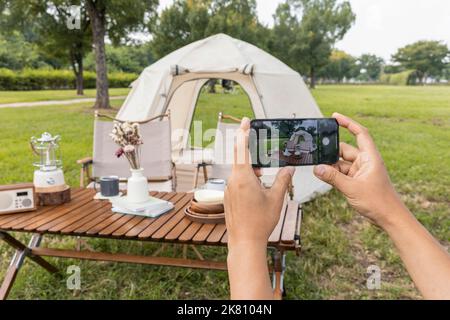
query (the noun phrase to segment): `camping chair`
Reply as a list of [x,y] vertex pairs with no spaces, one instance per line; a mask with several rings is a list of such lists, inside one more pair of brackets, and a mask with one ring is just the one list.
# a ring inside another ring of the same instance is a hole
[[[198,182],[200,171],[201,169],[205,183],[209,178],[222,179],[227,179],[231,172],[232,157],[234,153],[234,133],[239,127],[240,119],[230,115],[225,115],[221,112],[219,112],[215,139],[211,159],[204,161],[198,162],[196,168],[194,178],[194,188],[198,188]],[[229,120],[233,123],[226,123],[222,120]],[[207,169],[207,168],[209,165],[211,169],[209,175]],[[220,139],[216,138],[220,135]]]
[[[176,186],[176,176],[175,167],[171,157],[171,139],[170,114],[165,114],[143,121],[138,122],[140,125],[140,133],[145,143],[141,147],[141,165],[148,179],[150,191],[174,191]],[[96,183],[101,176],[106,176],[113,175],[120,177],[121,187],[127,186],[125,183],[130,174],[129,165],[125,157],[117,158],[114,152],[119,148],[112,140],[109,135],[113,128],[113,121],[121,121],[114,118],[95,112],[94,131],[93,157],[89,157],[78,160],[77,163],[81,165],[80,186],[84,188],[87,180],[87,187],[95,187]],[[90,173],[89,167],[92,167],[92,172]]]

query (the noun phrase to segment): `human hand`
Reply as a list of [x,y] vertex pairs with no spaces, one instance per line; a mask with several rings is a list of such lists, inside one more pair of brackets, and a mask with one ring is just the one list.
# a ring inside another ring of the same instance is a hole
[[331,166],[327,165],[319,165],[314,168],[314,174],[320,179],[332,185],[342,192],[351,206],[361,214],[376,224],[383,228],[396,217],[390,215],[391,212],[396,212],[395,209],[403,206],[401,201],[390,180],[381,156],[376,147],[374,142],[369,134],[367,129],[355,121],[345,116],[335,112],[333,116],[338,122],[340,126],[349,130],[356,138],[358,148],[342,142],[340,144],[340,155],[341,159],[335,164]]
[[241,124],[240,129],[238,130],[234,152],[234,161],[232,173],[228,181],[224,201],[229,246],[238,243],[254,244],[266,246],[269,237],[278,222],[281,210],[288,186],[295,171],[294,167],[286,167],[280,170],[272,187],[268,190],[262,186],[258,178],[259,170],[251,168],[250,155],[248,148],[248,143],[250,127],[250,122],[248,118],[243,118]]

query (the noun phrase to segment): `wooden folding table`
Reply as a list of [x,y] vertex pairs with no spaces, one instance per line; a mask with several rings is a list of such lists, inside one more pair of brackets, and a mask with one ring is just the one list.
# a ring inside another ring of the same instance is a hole
[[[0,292],[0,299],[6,299],[12,287],[17,274],[25,259],[27,257],[50,272],[57,272],[56,268],[42,257],[54,257],[158,265],[208,269],[226,270],[226,262],[205,260],[198,249],[204,246],[227,246],[227,232],[224,224],[204,224],[188,220],[183,213],[192,198],[192,193],[162,192],[151,192],[152,195],[172,202],[176,206],[171,211],[157,218],[119,214],[111,211],[111,204],[107,201],[94,200],[94,189],[72,189],[72,200],[64,205],[40,207],[34,212],[0,215],[0,238],[16,250],[5,276]],[[83,250],[74,250],[40,247],[42,237],[47,234],[56,234],[64,236],[106,238],[116,240],[131,240],[161,242],[163,246],[169,243],[182,244],[192,247],[197,255],[198,259],[188,259],[183,249],[183,257],[170,257],[135,255],[123,253],[112,253]],[[285,266],[285,252],[289,250],[300,251],[300,243],[301,209],[296,201],[286,201],[283,207],[280,219],[268,242],[268,246],[272,251],[272,264],[273,284],[275,295],[281,299],[284,290],[283,281]],[[29,243],[25,245],[13,237],[9,232],[24,232],[33,234]]]

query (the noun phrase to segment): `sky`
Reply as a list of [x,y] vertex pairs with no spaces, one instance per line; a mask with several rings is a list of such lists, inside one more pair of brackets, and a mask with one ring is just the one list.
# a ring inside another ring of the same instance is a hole
[[[388,61],[393,53],[399,48],[419,40],[441,40],[450,46],[450,0],[349,0],[356,15],[355,23],[342,40],[336,44],[336,48],[343,50],[353,55],[357,56],[363,53],[372,53],[382,57]],[[260,21],[269,25],[273,24],[273,15],[277,6],[282,0],[257,0],[257,10]],[[160,0],[160,9],[170,5],[173,0]]]

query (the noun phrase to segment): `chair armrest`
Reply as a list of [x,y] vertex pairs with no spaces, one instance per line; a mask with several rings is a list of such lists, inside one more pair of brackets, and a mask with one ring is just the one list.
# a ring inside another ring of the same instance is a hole
[[77,164],[80,164],[84,166],[88,165],[93,163],[93,158],[91,157],[87,157],[77,160]]

